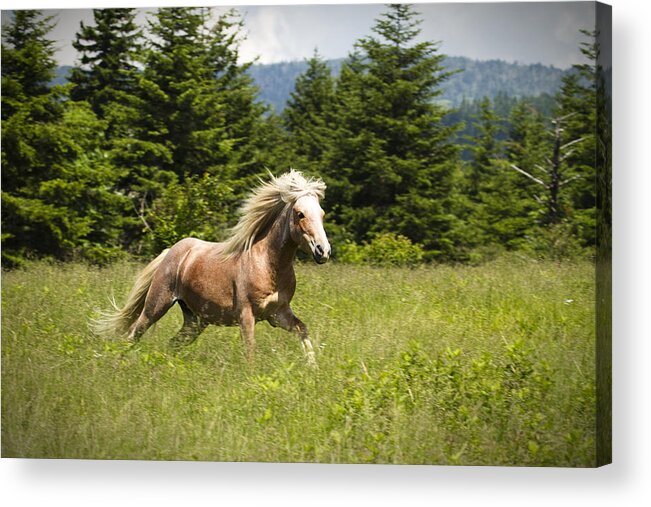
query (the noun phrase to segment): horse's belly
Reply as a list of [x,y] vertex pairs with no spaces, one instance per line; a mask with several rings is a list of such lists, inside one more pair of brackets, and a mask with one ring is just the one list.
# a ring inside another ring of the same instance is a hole
[[238,318],[235,311],[231,306],[214,304],[216,303],[204,300],[203,302],[195,305],[189,304],[191,310],[204,321],[209,324],[218,325],[224,325],[228,326],[237,324]]
[[183,292],[179,299],[181,299],[187,304],[191,311],[205,322],[209,324],[220,325],[235,325],[238,321],[238,316],[236,312],[233,295],[227,291],[194,290],[188,287]]
[[220,263],[215,264],[210,256],[206,255],[205,251],[198,249],[190,254],[184,264],[179,268],[178,287],[177,291],[178,297],[186,303],[194,314],[199,316],[205,323],[217,325],[233,325],[238,323],[238,316],[235,310],[236,306],[233,280],[235,276],[233,265]]

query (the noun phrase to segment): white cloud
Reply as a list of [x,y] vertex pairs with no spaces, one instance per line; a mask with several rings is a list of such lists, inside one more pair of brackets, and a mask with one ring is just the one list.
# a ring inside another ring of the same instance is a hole
[[[578,29],[594,27],[594,2],[552,2],[504,3],[450,3],[418,4],[414,8],[423,14],[423,39],[442,42],[441,52],[453,56],[466,56],[478,59],[500,59],[525,63],[541,63],[567,67],[583,59],[577,47],[582,40]],[[265,63],[309,58],[316,47],[324,58],[345,57],[359,38],[372,34],[371,27],[386,7],[379,4],[306,5],[292,5],[236,6],[237,10],[244,16],[247,38],[242,41],[241,50],[243,61],[251,61],[259,56],[259,61]],[[92,12],[88,9],[70,9],[57,11],[59,23],[52,34],[61,50],[57,56],[62,64],[73,64],[77,56],[70,45],[81,19],[92,23]],[[141,12],[137,19],[145,23],[145,13]],[[215,14],[224,12],[228,7],[218,7]],[[3,11],[3,21],[7,20],[7,11]]]
[[369,33],[374,19],[384,7],[376,5],[365,6],[361,5],[294,5],[284,6],[242,7],[247,33],[247,39],[242,45],[242,54],[249,60],[256,56],[260,56],[260,61],[264,63],[293,60],[302,60],[311,56],[316,47],[324,58],[337,58],[346,56],[357,39]]
[[245,22],[247,37],[241,47],[241,54],[245,61],[250,61],[259,56],[261,64],[288,60],[301,59],[300,43],[293,34],[292,28],[288,19],[281,10],[271,7],[262,7],[245,13]]

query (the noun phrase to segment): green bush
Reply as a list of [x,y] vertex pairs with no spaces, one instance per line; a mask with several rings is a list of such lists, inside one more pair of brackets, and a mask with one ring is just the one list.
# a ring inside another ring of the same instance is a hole
[[377,235],[368,243],[364,243],[361,245],[351,242],[347,242],[339,248],[338,259],[344,263],[355,264],[368,264],[376,266],[415,266],[423,261],[425,252],[420,244],[411,242],[408,237],[392,233],[382,233]]
[[585,250],[582,246],[571,224],[563,222],[543,228],[539,228],[531,237],[527,246],[524,250],[529,250],[540,258],[558,261],[567,260],[574,260],[586,255],[589,250]]
[[236,201],[232,188],[220,182],[218,178],[207,174],[202,177],[195,177],[187,178],[183,183],[173,183],[167,186],[163,193],[154,203],[146,218],[150,229],[149,242],[149,253],[156,253],[171,246],[179,240],[190,236],[212,241],[223,239],[230,224],[229,220],[236,216],[234,208]]
[[460,349],[447,349],[434,354],[427,354],[416,341],[380,370],[362,368],[352,360],[340,365],[343,395],[329,406],[330,437],[338,443],[345,442],[368,462],[377,462],[379,457],[392,462],[399,447],[396,437],[396,427],[420,415],[432,424],[447,428],[463,438],[452,437],[442,451],[448,463],[459,463],[462,455],[470,462],[499,449],[515,463],[553,464],[556,458],[554,449],[557,443],[551,435],[552,421],[543,413],[554,385],[553,372],[548,364],[536,357],[534,351],[520,339],[495,348],[494,353],[485,352],[479,357],[471,358]]

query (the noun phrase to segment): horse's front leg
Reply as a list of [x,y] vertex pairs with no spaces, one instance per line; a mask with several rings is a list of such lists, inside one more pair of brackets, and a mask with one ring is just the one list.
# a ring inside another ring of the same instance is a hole
[[251,306],[245,306],[240,312],[239,321],[240,333],[245,346],[246,357],[249,362],[252,362],[254,355],[254,335],[255,319]]
[[312,366],[316,366],[315,353],[311,342],[308,335],[307,326],[299,319],[295,316],[289,306],[285,306],[279,310],[273,318],[269,319],[269,321],[272,325],[281,327],[281,328],[293,333],[297,333],[299,336],[303,350],[306,355],[308,364]]

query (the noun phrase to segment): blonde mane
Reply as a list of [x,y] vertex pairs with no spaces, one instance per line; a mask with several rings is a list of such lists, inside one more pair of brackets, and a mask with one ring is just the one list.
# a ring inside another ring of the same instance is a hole
[[307,178],[300,172],[290,168],[290,171],[276,178],[269,172],[270,180],[263,183],[251,192],[239,209],[240,219],[231,232],[231,236],[225,243],[223,254],[228,257],[250,250],[257,236],[272,224],[287,208],[292,206],[301,196],[312,195],[318,199],[323,198],[326,187],[325,183],[320,179]]

